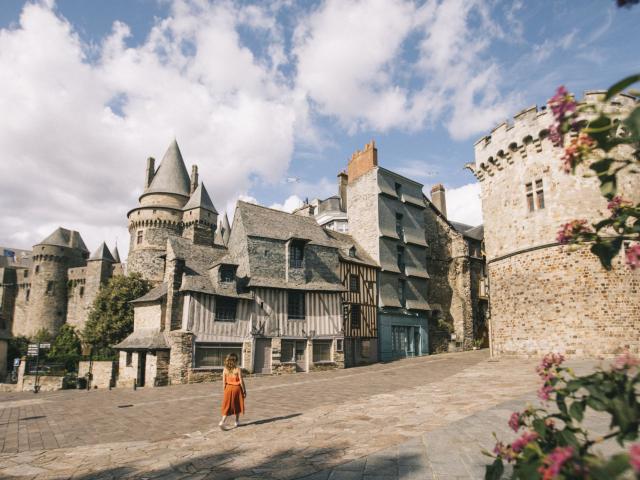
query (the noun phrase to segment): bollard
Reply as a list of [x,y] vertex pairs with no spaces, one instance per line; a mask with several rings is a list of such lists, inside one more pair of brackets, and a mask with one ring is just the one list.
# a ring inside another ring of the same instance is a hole
[[133,389],[136,390],[137,390],[137,379],[134,379],[133,382]]

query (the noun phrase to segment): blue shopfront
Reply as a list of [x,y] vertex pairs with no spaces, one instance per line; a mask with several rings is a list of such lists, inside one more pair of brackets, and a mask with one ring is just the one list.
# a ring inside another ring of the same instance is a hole
[[425,316],[418,314],[403,314],[379,312],[378,316],[379,324],[380,361],[390,361],[395,359],[426,355],[428,354],[428,321]]

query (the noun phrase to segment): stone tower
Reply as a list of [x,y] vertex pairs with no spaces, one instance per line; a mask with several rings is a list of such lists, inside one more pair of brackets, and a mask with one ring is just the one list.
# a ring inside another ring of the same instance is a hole
[[139,205],[127,214],[130,237],[130,244],[127,267],[129,272],[140,272],[146,278],[154,282],[163,281],[164,261],[161,255],[165,252],[168,236],[182,236],[183,209],[189,200],[192,182],[186,168],[177,142],[174,140],[167,150],[157,170],[156,171],[154,158],[148,158],[146,173],[145,188],[139,199]]
[[[191,197],[187,203],[183,208],[183,237],[190,239],[196,244],[212,246],[214,242],[214,238],[217,224],[218,214],[204,185],[201,182],[192,193]],[[194,170],[194,174],[197,179],[197,170]]]
[[65,322],[66,318],[68,269],[84,265],[89,253],[79,233],[63,228],[59,228],[41,242],[33,247],[32,255],[30,298],[25,321],[13,325],[13,334],[31,336],[41,329],[45,329],[54,335]]
[[[640,346],[640,307],[637,300],[640,281],[640,272],[629,271],[618,256],[611,271],[605,271],[587,247],[578,248],[560,245],[556,241],[557,232],[562,224],[575,219],[599,220],[609,215],[606,201],[600,196],[597,178],[585,176],[585,170],[569,175],[561,170],[562,149],[553,146],[548,138],[549,128],[553,120],[551,112],[534,106],[517,113],[512,124],[502,123],[475,144],[475,163],[469,166],[480,182],[487,264],[491,289],[490,304],[490,334],[493,355],[540,355],[552,351],[579,356],[615,354],[627,345],[637,352]],[[636,203],[640,194],[640,174],[620,177],[620,194]],[[622,94],[616,97],[609,107],[613,114],[627,112],[637,104],[633,97]],[[594,103],[605,92],[586,92],[583,102]]]

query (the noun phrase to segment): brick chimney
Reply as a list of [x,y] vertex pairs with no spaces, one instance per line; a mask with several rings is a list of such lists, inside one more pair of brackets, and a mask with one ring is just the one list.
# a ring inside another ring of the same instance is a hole
[[446,198],[445,189],[442,184],[435,184],[431,189],[431,201],[436,207],[445,217],[447,216],[446,207]]
[[152,181],[155,174],[155,159],[152,157],[148,157],[147,162],[146,170],[145,183],[145,189],[149,187]]
[[340,206],[343,211],[347,212],[347,192],[348,176],[346,172],[343,171],[338,174],[338,194],[340,198]]
[[378,166],[377,149],[375,146],[375,142],[373,139],[371,142],[366,144],[363,150],[354,152],[348,163],[347,176],[348,174],[348,182],[353,183],[358,178],[369,171]]

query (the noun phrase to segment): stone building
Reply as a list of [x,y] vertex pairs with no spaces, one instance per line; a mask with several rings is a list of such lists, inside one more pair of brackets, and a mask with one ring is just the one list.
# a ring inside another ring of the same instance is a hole
[[[596,220],[608,216],[607,203],[599,194],[599,181],[594,177],[585,177],[586,170],[579,170],[576,175],[565,174],[561,169],[562,149],[553,146],[548,137],[553,114],[544,108],[533,106],[518,113],[511,124],[502,123],[475,144],[475,164],[468,165],[480,182],[488,272],[491,289],[490,304],[490,331],[492,354],[497,355],[539,355],[552,351],[574,356],[612,355],[627,346],[636,353],[640,346],[640,271],[632,271],[623,265],[620,256],[615,259],[612,271],[605,270],[587,247],[564,246],[557,243],[556,236],[561,225],[575,219]],[[636,203],[640,198],[640,175],[627,175],[619,179],[620,194]],[[620,93],[608,107],[613,115],[629,111],[638,104],[635,98]],[[599,99],[604,92],[586,92],[583,102],[592,103]]]
[[[341,275],[347,264],[375,265],[357,243],[348,237],[325,230],[310,217],[291,214],[243,202],[237,203],[232,228],[225,216],[218,226],[216,210],[204,186],[198,183],[196,166],[189,179],[178,145],[173,142],[156,171],[153,158],[148,163],[145,187],[138,206],[128,213],[131,242],[128,270],[138,272],[157,284],[148,294],[134,301],[134,332],[114,348],[119,349],[119,385],[159,385],[205,381],[221,375],[224,357],[231,352],[237,353],[245,370],[261,373],[285,373],[344,367],[344,337],[343,295],[350,277]],[[363,311],[369,302],[362,298]],[[374,339],[375,329],[366,334]],[[372,319],[365,314],[365,326]],[[365,287],[375,283],[375,275]]]
[[[30,251],[17,251],[13,249],[2,249],[13,253],[19,252],[19,256],[4,256],[0,268],[0,337],[23,336],[32,337],[40,330],[46,330],[54,336],[63,324],[67,323],[79,330],[83,329],[88,316],[88,311],[100,287],[114,275],[122,274],[122,265],[116,248],[113,255],[103,242],[94,253],[90,255],[79,233],[60,227],[36,245]],[[4,363],[5,369],[0,369],[0,377],[6,372],[6,353],[0,348],[0,368]]]

